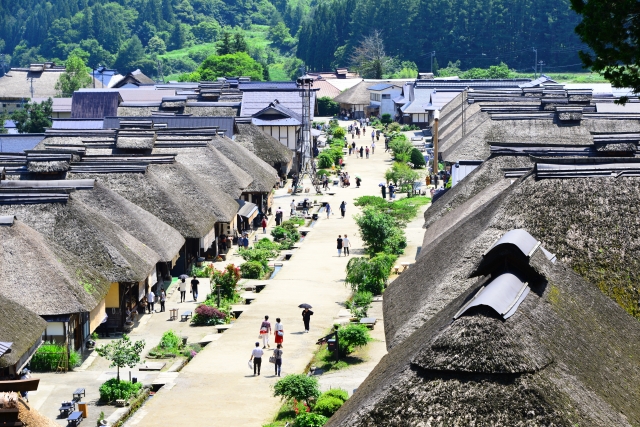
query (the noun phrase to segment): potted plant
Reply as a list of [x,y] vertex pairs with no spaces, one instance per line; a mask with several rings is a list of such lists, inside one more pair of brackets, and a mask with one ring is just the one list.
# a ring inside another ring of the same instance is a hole
[[105,419],[105,415],[103,411],[99,414],[99,416],[97,420],[97,425],[98,427],[103,426],[107,426],[107,420]]

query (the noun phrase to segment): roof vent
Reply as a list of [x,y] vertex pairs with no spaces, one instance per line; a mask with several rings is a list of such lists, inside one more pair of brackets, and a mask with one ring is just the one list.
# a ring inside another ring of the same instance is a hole
[[0,226],[12,226],[14,222],[15,217],[12,215],[10,216],[0,216]]
[[523,283],[514,275],[510,273],[505,273],[497,277],[486,286],[481,288],[471,300],[466,304],[455,314],[454,319],[458,318],[468,310],[473,307],[484,305],[492,308],[506,320],[514,314],[521,303],[529,293],[530,289],[527,283]]

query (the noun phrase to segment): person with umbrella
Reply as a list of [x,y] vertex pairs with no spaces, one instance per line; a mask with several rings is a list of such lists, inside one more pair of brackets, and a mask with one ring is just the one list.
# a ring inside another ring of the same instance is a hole
[[183,274],[179,276],[181,280],[179,284],[180,298],[180,302],[185,302],[186,298],[186,292],[187,288],[186,279],[190,276]]
[[309,309],[313,307],[312,306],[308,304],[305,303],[298,306],[303,309],[302,313],[302,317],[305,329],[305,333],[308,333],[310,328],[310,318],[314,313]]

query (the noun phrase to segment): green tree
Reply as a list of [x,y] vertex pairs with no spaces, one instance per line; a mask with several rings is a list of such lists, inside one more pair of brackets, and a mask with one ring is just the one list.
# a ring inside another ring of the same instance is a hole
[[383,252],[396,255],[402,254],[406,245],[406,238],[403,231],[397,225],[393,217],[372,207],[366,207],[361,214],[355,217],[362,238],[366,246],[366,252],[371,255]]
[[[614,1],[596,0],[571,0],[572,8],[582,16],[582,21],[576,26],[575,30],[583,42],[588,45],[592,52],[580,51],[579,55],[585,66],[596,72],[601,73],[616,87],[631,87],[636,92],[640,92],[640,22],[638,18],[640,11],[640,4],[635,0],[618,0]],[[622,97],[621,101],[626,103],[627,97]]]
[[117,380],[120,381],[119,372],[119,368],[128,367],[132,368],[140,362],[140,355],[143,349],[144,349],[145,341],[141,340],[133,342],[126,334],[120,339],[96,348],[98,354],[111,362],[110,367],[117,367]]
[[370,258],[360,257],[355,257],[350,259],[347,265],[345,283],[349,285],[354,293],[368,292],[374,295],[380,295],[384,288],[394,263],[397,259],[397,256],[389,254],[380,253]]
[[235,53],[233,46],[232,40],[232,36],[230,32],[226,30],[224,30],[221,38],[219,42],[217,47],[217,51],[219,55],[225,55]]
[[339,350],[342,355],[345,356],[354,352],[359,347],[366,346],[372,339],[368,329],[365,325],[355,324],[350,324],[349,326],[338,328],[338,336]]
[[317,99],[318,105],[318,112],[320,116],[333,116],[338,114],[340,110],[338,102],[333,101],[330,97],[326,96],[325,97],[321,97]]
[[391,178],[390,181],[392,181],[398,185],[400,191],[411,191],[413,187],[413,183],[420,178],[420,174],[414,170],[406,164],[397,162],[386,172],[390,172],[390,174],[385,173],[385,177]]
[[282,48],[287,48],[292,46],[296,41],[292,38],[289,30],[284,23],[285,22],[279,21],[275,26],[271,26],[268,31],[267,38],[272,41],[275,46]]
[[217,40],[221,30],[219,23],[214,20],[210,21],[204,21],[193,27],[192,28],[192,32],[195,37],[199,42],[204,43],[208,43]]
[[426,166],[426,162],[424,158],[424,156],[417,148],[413,148],[411,151],[410,156],[410,161],[413,165],[413,168],[416,169]]
[[159,37],[157,36],[153,36],[149,41],[147,47],[147,49],[149,53],[160,54],[160,55],[166,53],[166,45],[164,41]]
[[234,53],[243,52],[247,52],[248,50],[248,46],[246,41],[243,35],[240,31],[238,31],[234,34],[233,41],[233,51]]
[[252,80],[263,81],[263,67],[245,52],[238,52],[236,53],[217,56],[215,55],[209,56],[201,65],[197,71],[200,80],[211,81],[215,80],[219,77],[232,76],[249,76]]
[[34,102],[29,102],[21,109],[14,111],[11,115],[11,119],[15,122],[18,133],[44,133],[46,128],[51,127],[52,123],[51,119],[52,113],[52,106],[53,102],[51,98],[40,103]]
[[411,158],[411,152],[413,149],[412,143],[408,140],[404,134],[397,134],[392,136],[389,142],[389,148],[392,150],[394,158],[396,162],[407,163]]
[[61,74],[58,81],[55,86],[55,89],[59,92],[61,97],[71,97],[75,91],[81,88],[85,88],[90,86],[92,82],[92,77],[88,72],[84,61],[79,56],[73,55],[67,59],[65,66],[65,72]]
[[141,62],[145,58],[145,54],[143,46],[138,36],[134,35],[132,38],[124,43],[119,50],[114,64],[115,68],[123,75],[138,68]]
[[319,386],[317,378],[308,376],[304,374],[290,374],[276,382],[273,387],[274,391],[274,397],[280,397],[287,401],[295,400],[308,402],[320,396]]

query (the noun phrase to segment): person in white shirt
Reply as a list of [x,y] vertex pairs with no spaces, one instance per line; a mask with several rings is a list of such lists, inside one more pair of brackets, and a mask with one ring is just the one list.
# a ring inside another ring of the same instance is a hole
[[182,278],[180,283],[179,281],[180,300],[180,302],[185,302],[186,298],[187,284],[185,279],[183,278]]
[[350,255],[349,250],[350,246],[350,242],[346,234],[345,233],[343,240],[342,245],[343,243],[343,252],[345,256],[349,256]]
[[283,342],[284,328],[281,322],[281,318],[276,318],[276,322],[274,327],[275,343],[278,344],[282,344]]
[[154,311],[155,295],[150,289],[147,295],[148,309],[149,314],[150,314]]
[[291,204],[290,205],[291,210],[290,215],[293,216],[295,214],[296,208],[295,200],[292,200]]
[[256,375],[260,376],[260,371],[262,359],[264,352],[260,347],[260,343],[256,341],[255,346],[255,347],[252,352],[251,356],[250,361],[253,360],[254,376]]

